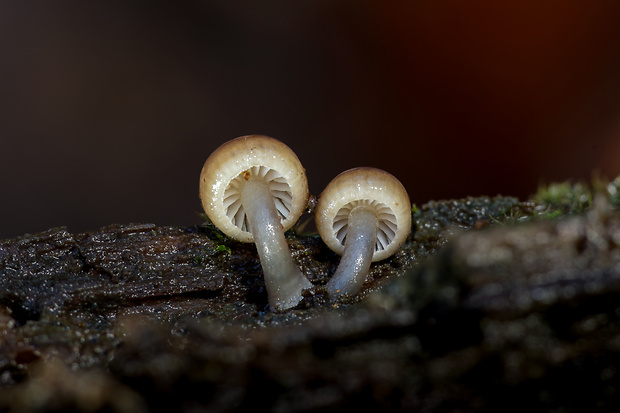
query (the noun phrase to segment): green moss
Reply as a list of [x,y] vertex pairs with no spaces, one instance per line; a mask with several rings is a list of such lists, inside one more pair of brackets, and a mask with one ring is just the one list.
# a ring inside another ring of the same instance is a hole
[[597,192],[601,192],[606,193],[611,203],[615,208],[620,209],[620,174],[614,180],[609,181],[603,178],[598,177],[598,176],[593,179],[593,187]]
[[620,175],[611,181],[595,173],[590,182],[573,182],[569,181],[540,186],[536,194],[532,197],[532,201],[536,203],[538,212],[537,217],[544,219],[554,219],[566,215],[580,214],[588,210],[591,206],[594,198],[597,194],[601,194],[609,199],[612,206],[620,209]]
[[592,202],[592,191],[589,185],[583,182],[572,183],[569,181],[540,186],[537,192],[532,199],[538,204],[545,205],[549,210],[540,215],[544,218],[548,215],[552,217],[560,215],[555,211],[560,211],[566,213],[581,213],[588,209]]
[[231,250],[229,246],[222,244],[216,246],[216,250],[219,252],[224,252],[228,254],[229,255],[231,254]]
[[207,236],[215,245],[215,249],[214,253],[218,253],[225,252],[231,255],[230,243],[236,242],[221,231],[217,227],[208,217],[205,213],[199,213],[197,214],[204,220],[200,227],[202,228]]
[[414,218],[418,216],[421,212],[420,208],[415,204],[412,204],[412,213]]

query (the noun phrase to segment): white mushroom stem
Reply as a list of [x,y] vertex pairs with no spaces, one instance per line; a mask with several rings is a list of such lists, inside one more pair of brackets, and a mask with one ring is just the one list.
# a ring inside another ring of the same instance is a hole
[[280,218],[278,214],[272,194],[266,182],[258,177],[250,177],[246,183],[241,193],[241,200],[257,249],[260,259],[268,295],[269,304],[272,309],[283,310],[293,307],[298,304],[302,297],[301,293],[305,289],[310,288],[311,284],[297,267],[292,257],[286,241]]
[[355,295],[360,291],[369,269],[372,259],[376,243],[378,223],[377,215],[374,209],[364,206],[359,206],[352,209],[349,216],[348,229],[345,242],[345,246],[339,266],[333,276],[327,284],[328,293],[334,298],[343,295]]

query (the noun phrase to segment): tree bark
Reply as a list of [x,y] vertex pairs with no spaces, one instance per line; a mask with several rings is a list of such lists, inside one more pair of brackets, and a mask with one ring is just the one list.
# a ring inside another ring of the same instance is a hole
[[340,259],[328,250],[317,236],[286,233],[295,260],[313,285],[296,309],[279,313],[269,311],[260,265],[254,246],[232,242],[209,224],[191,228],[158,227],[150,224],[114,225],[84,234],[72,234],[61,228],[0,242],[0,411],[46,411],[71,409],[79,411],[254,410],[259,406],[268,410],[291,411],[368,408],[389,411],[508,411],[530,409],[568,411],[613,410],[618,407],[620,343],[620,213],[603,200],[584,214],[542,221],[538,205],[501,197],[433,202],[414,210],[414,225],[409,239],[395,257],[373,264],[360,296],[347,300],[327,302],[324,288]]

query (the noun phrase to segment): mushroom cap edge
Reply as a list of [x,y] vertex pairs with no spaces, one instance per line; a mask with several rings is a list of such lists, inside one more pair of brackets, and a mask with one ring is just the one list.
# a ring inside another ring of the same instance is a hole
[[216,149],[206,160],[201,170],[199,192],[202,205],[209,219],[223,232],[230,237],[242,242],[253,242],[253,237],[251,233],[243,230],[235,225],[228,216],[224,207],[224,193],[233,179],[253,167],[265,166],[278,172],[286,181],[290,188],[292,199],[289,215],[282,221],[283,231],[292,227],[307,207],[309,196],[307,180],[305,170],[295,153],[287,145],[276,139],[262,135],[244,135],[226,142]]
[[394,236],[385,248],[374,252],[372,260],[374,262],[383,260],[394,254],[405,241],[411,230],[411,206],[408,194],[401,182],[391,174],[381,169],[369,167],[359,167],[344,171],[337,176],[329,183],[320,196],[315,211],[315,220],[317,229],[322,239],[330,249],[340,255],[344,252],[344,245],[336,236],[333,229],[334,220],[339,211],[349,203],[364,200],[373,200],[385,205],[391,210],[396,220],[397,227]]

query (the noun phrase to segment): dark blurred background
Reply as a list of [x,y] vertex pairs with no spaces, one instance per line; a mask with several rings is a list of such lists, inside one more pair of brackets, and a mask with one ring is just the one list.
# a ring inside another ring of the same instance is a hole
[[311,192],[318,195],[330,179],[346,168],[365,165],[386,169],[403,181],[414,203],[473,195],[514,195],[525,199],[540,183],[569,179],[589,179],[595,170],[608,177],[620,173],[620,4],[619,0],[419,1],[354,0],[280,1],[59,1],[1,1],[0,7],[0,239],[63,225],[77,233],[113,223],[152,222],[161,225],[189,225],[199,223],[198,177],[204,160],[222,142],[240,135],[262,132],[291,145],[307,169]]

